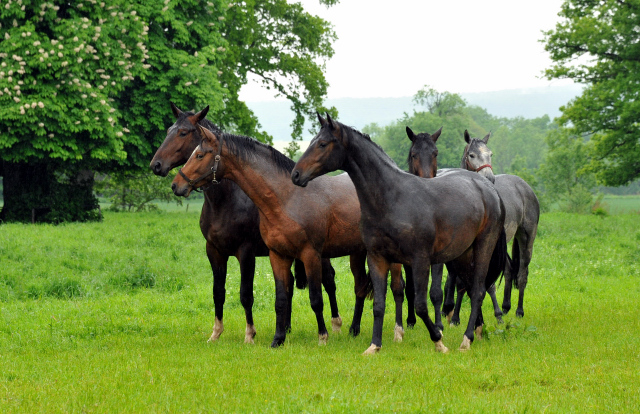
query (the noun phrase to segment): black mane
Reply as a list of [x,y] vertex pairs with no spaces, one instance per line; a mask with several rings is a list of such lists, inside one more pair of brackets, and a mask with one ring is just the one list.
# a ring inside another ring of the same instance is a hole
[[223,133],[222,135],[223,141],[228,147],[232,154],[242,160],[256,159],[256,148],[263,148],[268,149],[271,155],[271,161],[278,170],[286,174],[290,175],[295,165],[295,162],[287,157],[276,149],[253,138],[245,136]]
[[363,133],[352,127],[340,123],[340,124],[343,129],[349,133],[358,135],[360,137],[364,138],[369,141],[383,153],[386,157],[393,165],[397,167],[397,163],[385,152],[381,146],[372,140],[368,134]]

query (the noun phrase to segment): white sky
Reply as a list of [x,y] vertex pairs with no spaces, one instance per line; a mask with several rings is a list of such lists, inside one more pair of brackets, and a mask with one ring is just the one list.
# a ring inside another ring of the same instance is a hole
[[[339,40],[334,43],[335,55],[327,62],[326,77],[330,84],[328,98],[400,97],[414,95],[425,83],[438,90],[459,93],[479,92],[566,84],[572,81],[548,81],[541,78],[541,72],[552,63],[539,40],[543,37],[541,31],[555,28],[562,0],[541,0],[535,1],[513,0],[389,0],[341,0],[340,4],[328,9],[315,0],[301,0],[306,10],[324,18],[333,24]],[[248,101],[267,101],[273,99],[273,92],[262,89],[257,83],[251,82],[241,90],[241,99]]]

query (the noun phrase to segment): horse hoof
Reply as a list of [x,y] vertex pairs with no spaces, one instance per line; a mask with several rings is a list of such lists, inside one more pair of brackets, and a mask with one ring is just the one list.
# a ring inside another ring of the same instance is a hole
[[503,315],[507,315],[508,314],[510,310],[510,306],[508,307],[504,307],[503,305],[502,309]]
[[497,323],[500,324],[504,324],[504,322],[502,318],[503,317],[497,317]]
[[352,325],[349,330],[349,334],[354,337],[356,337],[359,335],[360,331],[360,327],[355,327]]
[[453,315],[453,311],[449,312],[446,316],[447,322],[451,325],[452,321],[451,323]]
[[319,334],[319,345],[325,345],[327,344],[328,334],[329,333],[325,333],[323,334]]
[[331,318],[331,323],[333,332],[340,332],[343,322],[341,317],[339,316],[335,318]]
[[435,342],[435,351],[437,352],[444,353],[448,353],[449,350],[443,343],[441,338],[439,341]]
[[524,311],[519,309],[516,312],[516,317],[521,318],[524,316]]
[[402,342],[404,334],[404,329],[400,325],[396,324],[394,330],[394,342]]
[[373,344],[371,344],[369,348],[362,354],[365,355],[373,355],[379,352],[381,348],[380,346],[377,346]]
[[482,335],[483,327],[482,325],[475,328],[475,336],[477,340],[482,340]]
[[254,338],[256,334],[255,326],[247,324],[247,325],[245,333],[245,344],[254,344]]
[[466,351],[470,350],[471,342],[471,340],[465,335],[464,334],[462,343],[460,346],[459,351]]
[[214,324],[214,326],[212,334],[208,340],[208,342],[214,342],[218,340],[220,336],[223,332],[224,331],[223,322],[217,318],[216,317]]
[[441,334],[444,329],[444,325],[440,322],[435,324],[437,326],[435,327],[440,330]]
[[279,340],[274,338],[274,339],[271,345],[271,348],[277,348],[284,344],[284,340]]
[[415,324],[416,323],[411,323],[407,322],[407,328],[412,329],[414,328]]

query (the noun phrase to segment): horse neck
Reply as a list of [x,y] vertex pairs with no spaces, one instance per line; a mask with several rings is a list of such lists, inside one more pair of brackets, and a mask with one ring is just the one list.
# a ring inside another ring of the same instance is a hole
[[347,156],[343,170],[347,172],[354,184],[363,211],[377,211],[391,205],[395,202],[396,195],[394,191],[389,190],[397,187],[399,181],[403,180],[403,175],[409,175],[397,167],[384,152],[373,143],[363,137],[356,137],[351,132],[347,132]]
[[206,202],[210,207],[215,208],[225,205],[232,201],[236,198],[236,192],[241,191],[240,189],[229,180],[220,180],[220,183],[216,185],[210,185],[207,189],[203,191],[204,197]]
[[270,151],[266,147],[256,146],[256,152],[246,159],[241,159],[229,151],[228,146],[224,145],[221,156],[225,161],[225,177],[236,183],[241,190],[249,197],[263,214],[268,215],[281,211],[283,205],[289,197],[294,186],[289,175],[285,174],[272,163]]

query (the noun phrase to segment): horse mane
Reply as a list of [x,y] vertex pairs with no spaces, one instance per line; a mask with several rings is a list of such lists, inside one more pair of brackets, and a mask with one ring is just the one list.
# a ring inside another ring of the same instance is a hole
[[352,127],[339,123],[342,128],[350,134],[354,134],[371,142],[386,158],[389,161],[395,166],[397,167],[397,163],[385,152],[381,146],[372,140],[368,134],[363,133]]
[[256,158],[256,149],[260,148],[267,149],[271,155],[270,160],[277,170],[283,173],[290,175],[295,165],[295,162],[271,146],[263,143],[253,138],[245,136],[227,133],[223,133],[222,136],[223,140],[227,145],[231,153],[235,156],[244,161]]

